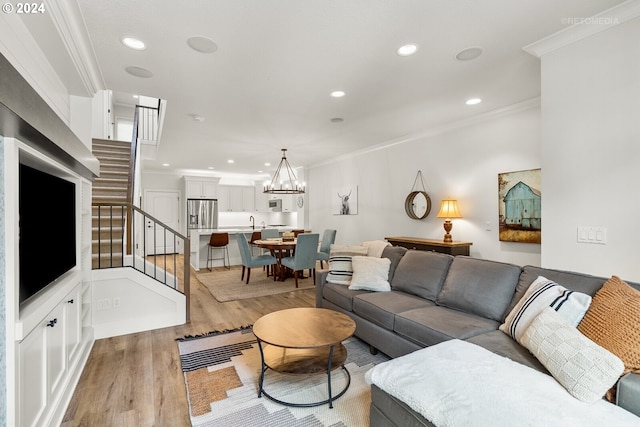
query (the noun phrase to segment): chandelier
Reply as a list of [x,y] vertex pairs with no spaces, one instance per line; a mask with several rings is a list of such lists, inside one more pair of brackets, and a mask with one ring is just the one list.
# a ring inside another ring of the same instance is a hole
[[265,181],[263,192],[273,194],[305,194],[305,183],[299,184],[293,170],[287,161],[286,154],[287,149],[281,149],[282,153],[282,158],[275,172],[271,181]]

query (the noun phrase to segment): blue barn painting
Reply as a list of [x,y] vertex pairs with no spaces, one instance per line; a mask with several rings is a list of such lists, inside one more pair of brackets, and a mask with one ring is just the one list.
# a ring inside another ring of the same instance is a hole
[[504,198],[505,208],[505,215],[504,222],[507,227],[514,228],[534,230],[541,230],[541,193],[519,180],[507,193]]

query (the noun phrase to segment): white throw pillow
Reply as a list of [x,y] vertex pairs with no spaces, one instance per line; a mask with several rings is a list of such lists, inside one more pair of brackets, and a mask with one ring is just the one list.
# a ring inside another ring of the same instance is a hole
[[552,307],[575,328],[584,316],[591,302],[591,296],[583,293],[571,291],[560,285],[543,277],[539,276],[529,287],[522,298],[511,311],[499,329],[511,336],[521,345],[521,336],[538,314],[548,307]]
[[523,345],[531,351],[534,355],[547,369],[558,382],[564,386],[571,395],[584,402],[593,403],[602,398],[607,390],[615,384],[624,370],[624,364],[617,356],[590,340],[571,325],[551,307],[547,307],[535,318],[522,336]]
[[379,258],[367,256],[353,256],[352,261],[353,273],[349,289],[354,290],[387,291],[391,290],[388,278],[391,261],[387,258]]
[[327,276],[327,282],[336,284],[349,285],[351,281],[352,273],[352,256],[366,256],[368,251],[367,247],[356,245],[352,246],[331,244],[330,248],[329,265],[329,272]]

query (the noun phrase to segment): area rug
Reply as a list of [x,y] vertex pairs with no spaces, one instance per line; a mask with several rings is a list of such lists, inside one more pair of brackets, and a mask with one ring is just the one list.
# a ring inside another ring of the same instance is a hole
[[[389,360],[383,353],[371,355],[367,344],[354,337],[343,342],[349,353],[345,365],[351,376],[351,383],[345,394],[334,401],[332,410],[328,405],[306,408],[289,407],[276,403],[265,397],[257,398],[261,360],[256,340],[250,328],[214,334],[203,337],[188,337],[179,342],[179,352],[187,390],[191,422],[193,427],[253,426],[356,427],[369,425],[370,386],[364,382],[364,373],[376,364]],[[274,397],[288,402],[305,403],[326,400],[328,396],[326,373],[311,376],[279,374],[268,369],[265,375],[265,389]],[[341,369],[332,371],[332,387],[335,394],[344,388],[348,378]]]
[[216,300],[220,302],[247,299],[289,292],[303,289],[314,288],[313,277],[306,277],[298,280],[299,288],[295,288],[295,281],[292,277],[287,279],[283,282],[279,281],[274,281],[272,276],[267,277],[266,272],[259,268],[253,268],[249,284],[246,284],[246,271],[245,274],[245,281],[241,280],[241,267],[235,266],[230,269],[219,267],[215,268],[210,272],[206,268],[194,273],[196,277],[209,291]]

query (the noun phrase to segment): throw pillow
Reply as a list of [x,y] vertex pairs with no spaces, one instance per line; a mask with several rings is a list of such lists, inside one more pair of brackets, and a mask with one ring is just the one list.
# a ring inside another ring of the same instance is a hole
[[361,246],[353,246],[332,244],[330,248],[329,265],[329,272],[327,275],[327,282],[336,284],[349,285],[352,277],[352,256],[366,256],[368,251],[367,247]]
[[352,263],[353,273],[349,289],[352,290],[391,291],[390,284],[388,278],[391,261],[387,258],[379,258],[368,256],[352,256]]
[[578,327],[579,331],[596,343],[620,357],[625,365],[625,373],[629,372],[640,373],[640,327],[638,323],[640,318],[640,292],[627,284],[617,276],[612,276],[595,295],[591,305]]
[[547,307],[534,319],[522,336],[523,345],[530,350],[533,354],[547,369],[552,375],[571,395],[584,402],[593,403],[602,398],[606,391],[615,384],[624,369],[624,364],[617,356],[590,340],[582,334],[551,307]]
[[361,243],[361,246],[367,247],[368,251],[367,255],[375,257],[381,257],[384,250],[387,246],[391,246],[391,243],[383,240],[377,240],[373,241],[365,241]]
[[529,287],[522,298],[511,311],[499,329],[514,338],[518,343],[522,344],[521,339],[523,333],[539,313],[549,306],[553,308],[575,328],[581,321],[591,302],[591,296],[582,293],[571,291],[556,283],[540,275]]

